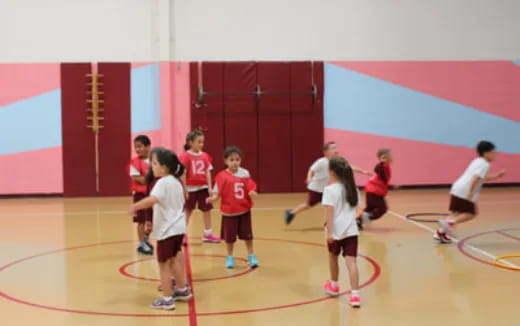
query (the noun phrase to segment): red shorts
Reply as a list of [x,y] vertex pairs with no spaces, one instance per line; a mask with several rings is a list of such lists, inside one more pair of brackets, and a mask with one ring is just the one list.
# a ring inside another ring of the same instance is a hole
[[[133,218],[133,222],[141,224],[144,224],[146,220],[147,221],[152,221],[153,217],[153,210],[154,209],[150,208],[148,209],[140,210],[136,212],[135,216]],[[147,197],[145,194],[141,193],[134,193],[133,196],[133,202],[135,203]]]
[[312,207],[316,205],[321,203],[322,199],[323,193],[317,192],[310,190],[308,190],[308,203],[307,201],[308,206]]
[[161,240],[157,241],[157,258],[158,262],[162,263],[173,257],[176,257],[177,253],[182,250],[182,243],[184,236],[184,234],[177,235]]
[[233,243],[236,241],[237,237],[242,240],[252,240],[253,238],[251,216],[251,212],[249,211],[237,216],[223,216],[221,226],[221,238],[227,243]]
[[467,213],[475,215],[477,214],[477,209],[475,203],[472,202],[466,199],[460,198],[453,195],[451,195],[450,200],[449,210],[452,212],[459,213]]
[[197,191],[193,192],[189,192],[189,196],[185,204],[185,209],[192,211],[196,208],[197,208],[203,212],[206,212],[212,210],[213,208],[212,204],[206,202],[207,198],[209,197],[209,193],[208,189],[204,189]]
[[339,256],[341,252],[344,257],[346,256],[357,257],[358,243],[358,236],[352,236],[341,240],[336,240],[332,243],[329,243],[328,246],[329,253],[334,254],[332,255]]

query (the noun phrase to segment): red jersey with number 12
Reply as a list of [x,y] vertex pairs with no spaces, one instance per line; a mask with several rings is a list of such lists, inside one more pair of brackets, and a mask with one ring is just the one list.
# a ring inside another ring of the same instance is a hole
[[179,160],[185,165],[186,169],[186,180],[187,186],[206,186],[207,184],[206,173],[212,170],[212,160],[209,154],[202,152],[198,153],[194,153],[190,151],[186,151],[180,155]]
[[249,172],[245,169],[239,168],[237,172],[233,174],[227,170],[222,171],[215,177],[215,183],[214,192],[219,194],[221,198],[221,210],[224,215],[237,215],[249,211],[253,206],[253,202],[249,194],[252,191],[257,191],[257,184],[251,179]]

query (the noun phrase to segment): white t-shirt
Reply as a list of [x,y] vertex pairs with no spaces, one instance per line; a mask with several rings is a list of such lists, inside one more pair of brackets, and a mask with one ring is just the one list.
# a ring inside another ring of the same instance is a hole
[[346,200],[346,191],[344,185],[336,182],[325,187],[323,195],[322,204],[324,206],[333,206],[333,220],[332,218],[333,228],[332,232],[334,240],[340,240],[352,236],[360,235],[356,222],[356,207],[352,207]]
[[[141,173],[132,165],[130,165],[130,170],[129,175],[132,177],[137,176],[141,176]],[[147,158],[143,160],[146,164],[150,165],[150,160]]]
[[310,169],[313,173],[313,175],[307,187],[310,190],[317,192],[322,193],[329,182],[329,159],[322,157],[313,163]]
[[[487,175],[490,167],[490,163],[482,157],[480,157],[473,160],[467,168],[461,177],[458,178],[452,186],[450,193],[457,197],[475,202],[477,201],[480,191],[484,182],[484,179]],[[473,198],[469,198],[469,193],[472,180],[474,176],[478,176],[479,180],[475,188]]]
[[180,181],[171,175],[159,179],[155,185],[150,195],[157,198],[158,202],[153,206],[153,229],[152,236],[158,240],[162,240],[175,235],[184,234],[186,231],[186,220],[184,210],[185,199],[183,187]]

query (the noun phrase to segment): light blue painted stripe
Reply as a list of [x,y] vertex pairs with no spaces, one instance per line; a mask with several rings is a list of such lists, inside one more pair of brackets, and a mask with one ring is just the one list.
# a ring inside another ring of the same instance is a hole
[[62,142],[61,123],[61,89],[52,91],[7,105],[0,108],[0,139],[2,139],[0,146],[0,155],[12,154],[21,152],[44,149],[50,147],[61,146]]
[[513,60],[513,63],[516,65],[520,66],[520,60]]
[[152,64],[132,69],[131,74],[131,129],[132,133],[136,133],[140,132],[160,129],[161,125],[160,114],[160,75],[159,64]]
[[479,140],[485,139],[495,142],[499,151],[511,153],[520,153],[520,123],[412,90],[356,72],[329,64],[325,65],[325,127],[413,140],[468,147],[474,147]]

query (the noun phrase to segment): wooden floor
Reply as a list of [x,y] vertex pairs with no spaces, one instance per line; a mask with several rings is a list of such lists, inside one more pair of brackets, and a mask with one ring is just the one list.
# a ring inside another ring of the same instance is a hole
[[[250,271],[241,259],[235,271],[224,269],[224,244],[201,244],[201,217],[197,213],[190,228],[189,259],[195,297],[191,304],[179,303],[175,312],[163,312],[150,309],[149,304],[158,296],[157,285],[158,270],[155,260],[135,254],[136,239],[134,226],[126,212],[129,198],[40,199],[18,199],[0,200],[0,325],[7,325],[257,325],[483,325],[520,325],[520,272],[500,268],[491,264],[493,257],[506,254],[520,254],[520,188],[484,189],[479,206],[481,215],[474,221],[458,228],[458,237],[465,240],[462,250],[474,258],[467,257],[456,245],[434,246],[428,227],[435,227],[430,223],[414,224],[402,219],[401,215],[414,212],[446,212],[448,197],[445,190],[396,190],[388,197],[392,211],[361,235],[359,264],[362,284],[362,309],[354,310],[347,305],[347,296],[328,300],[321,289],[328,276],[327,254],[324,244],[322,209],[316,208],[298,216],[289,228],[284,225],[282,217],[284,209],[296,205],[304,199],[304,194],[276,195],[262,195],[258,199],[253,213],[256,251],[261,265],[257,270]],[[342,266],[341,287],[348,290],[348,279]],[[243,243],[238,243],[237,257],[246,257]],[[220,226],[220,216],[214,213],[215,229]],[[520,265],[520,259],[510,259],[510,264]]]

